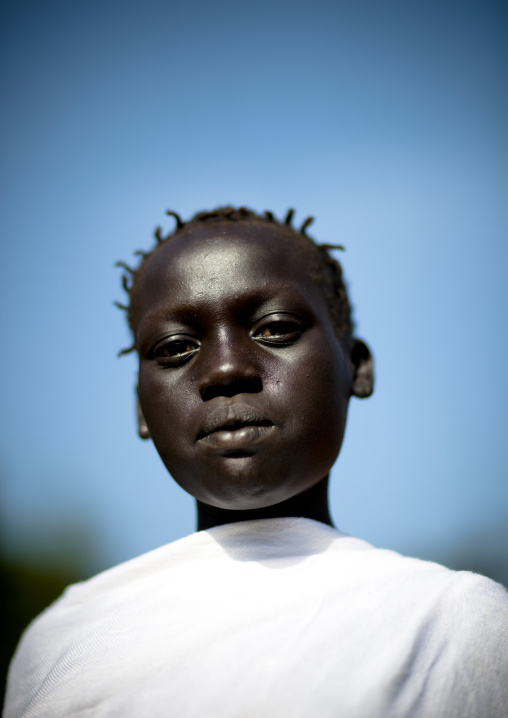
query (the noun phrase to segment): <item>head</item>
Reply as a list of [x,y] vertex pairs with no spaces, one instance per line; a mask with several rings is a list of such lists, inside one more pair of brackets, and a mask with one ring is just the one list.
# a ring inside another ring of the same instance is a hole
[[284,224],[277,222],[269,212],[263,217],[243,209],[224,208],[213,213],[201,213],[184,225],[178,217],[176,232],[164,239],[157,230],[158,244],[124,282],[129,294],[128,317],[139,359],[139,432],[143,438],[151,437],[166,467],[180,485],[202,503],[226,509],[249,510],[279,504],[317,485],[329,472],[338,455],[343,439],[350,396],[366,397],[372,392],[372,360],[365,344],[352,336],[350,309],[340,266],[325,249],[318,247],[303,233],[292,229],[290,212]]

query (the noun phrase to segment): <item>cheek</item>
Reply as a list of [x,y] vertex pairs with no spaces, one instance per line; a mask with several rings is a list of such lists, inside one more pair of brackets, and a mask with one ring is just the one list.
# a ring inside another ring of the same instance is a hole
[[286,414],[308,451],[309,444],[314,444],[317,453],[324,451],[328,454],[339,450],[344,430],[350,393],[350,375],[342,351],[336,341],[325,341],[321,336],[320,340],[302,348],[301,354],[285,367],[284,375],[276,380],[274,391],[280,401],[286,408]]
[[186,477],[186,467],[193,466],[192,429],[189,425],[189,417],[191,413],[189,407],[190,397],[186,398],[186,393],[181,386],[177,388],[162,372],[146,372],[140,371],[139,380],[139,395],[140,403],[150,434],[154,446],[167,470],[182,486],[186,490],[191,492],[186,484],[180,480],[182,476]]
[[171,438],[175,436],[175,432],[171,431],[171,427],[178,426],[188,414],[188,401],[186,402],[182,391],[178,391],[164,370],[149,371],[140,366],[138,389],[140,404],[153,440],[157,448],[160,441],[167,443],[171,442]]
[[326,341],[326,337],[314,343],[304,351],[288,372],[288,380],[289,392],[301,402],[305,402],[311,412],[319,411],[324,412],[329,409],[332,413],[335,404],[349,399],[350,393],[350,377],[344,356],[337,341]]

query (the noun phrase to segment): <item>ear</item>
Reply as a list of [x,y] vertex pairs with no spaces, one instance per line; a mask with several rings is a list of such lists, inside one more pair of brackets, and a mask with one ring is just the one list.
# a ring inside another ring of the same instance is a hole
[[150,433],[139,402],[138,398],[136,402],[137,419],[138,429],[138,433],[141,438],[145,440],[150,438]]
[[356,338],[352,338],[352,342],[350,356],[353,367],[353,372],[351,394],[359,398],[367,398],[372,394],[374,387],[374,374],[373,359],[370,350],[364,342]]

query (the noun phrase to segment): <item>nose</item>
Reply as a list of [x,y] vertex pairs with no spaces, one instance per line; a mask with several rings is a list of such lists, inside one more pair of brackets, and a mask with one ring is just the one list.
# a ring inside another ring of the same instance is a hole
[[199,381],[199,390],[203,401],[207,401],[218,396],[230,397],[244,393],[258,393],[262,391],[263,385],[261,374],[254,357],[255,347],[254,343],[250,337],[236,337],[228,334],[209,341],[200,349],[200,356],[202,367],[202,372]]

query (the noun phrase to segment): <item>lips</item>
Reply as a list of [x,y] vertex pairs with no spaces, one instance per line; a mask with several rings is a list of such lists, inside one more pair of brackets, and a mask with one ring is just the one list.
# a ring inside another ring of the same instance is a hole
[[238,403],[225,407],[221,407],[214,410],[208,415],[197,437],[198,441],[202,441],[215,448],[233,450],[238,450],[256,443],[275,428],[272,421],[247,404]]

